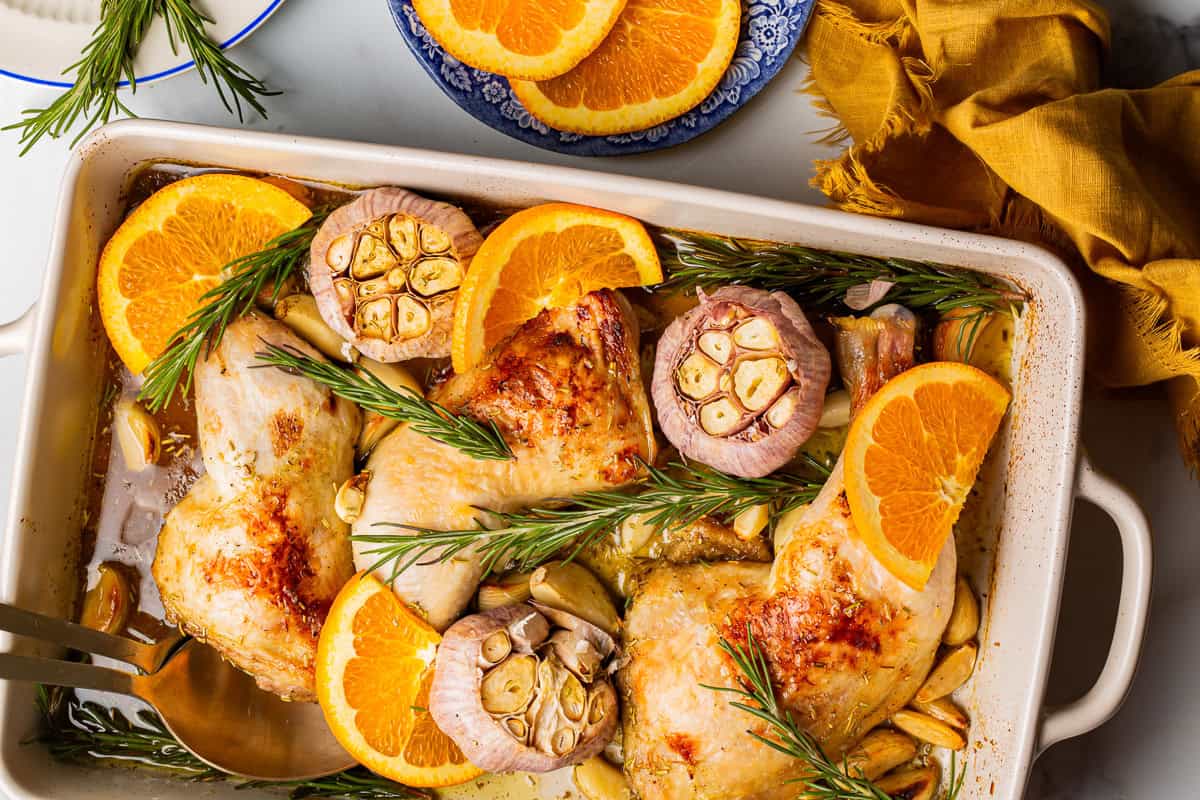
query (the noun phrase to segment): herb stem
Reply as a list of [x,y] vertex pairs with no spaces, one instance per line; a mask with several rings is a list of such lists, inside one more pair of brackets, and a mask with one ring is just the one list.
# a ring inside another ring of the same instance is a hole
[[393,389],[366,370],[358,372],[315,359],[292,347],[283,347],[265,341],[265,350],[255,354],[263,366],[273,366],[312,379],[337,395],[378,414],[408,423],[415,432],[452,447],[477,460],[511,460],[515,456],[494,422],[483,423],[469,416],[454,413],[408,388]]
[[[447,561],[471,547],[479,551],[486,573],[506,568],[531,569],[569,547],[568,560],[575,558],[585,547],[634,516],[657,530],[685,527],[704,517],[731,519],[752,506],[769,504],[772,520],[815,497],[829,470],[812,460],[818,478],[788,473],[753,479],[736,478],[699,465],[673,463],[665,470],[646,465],[646,474],[634,492],[619,490],[591,491],[563,499],[564,508],[551,503],[518,513],[506,513],[480,509],[479,527],[471,529],[439,531],[397,523],[380,523],[376,525],[405,529],[402,534],[364,534],[350,537],[355,541],[375,546],[365,552],[378,556],[370,571],[391,564],[393,579],[415,564]],[[488,528],[483,521],[502,523],[503,527]]]

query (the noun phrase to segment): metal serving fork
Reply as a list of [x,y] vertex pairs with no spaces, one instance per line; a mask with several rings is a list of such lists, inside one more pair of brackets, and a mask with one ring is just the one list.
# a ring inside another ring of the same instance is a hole
[[0,678],[132,695],[151,705],[180,744],[208,764],[224,772],[253,779],[287,781],[309,779],[338,772],[356,764],[331,734],[318,704],[289,702],[258,688],[253,679],[224,660],[216,650],[178,633],[154,644],[144,644],[0,603],[0,629],[128,663],[138,668],[142,675],[83,663],[5,653],[0,655]]

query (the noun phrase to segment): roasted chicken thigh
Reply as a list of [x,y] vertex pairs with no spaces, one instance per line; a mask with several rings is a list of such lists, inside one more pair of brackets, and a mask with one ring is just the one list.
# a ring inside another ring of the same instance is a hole
[[856,535],[845,499],[843,472],[839,462],[816,501],[790,513],[778,524],[774,565],[738,563],[657,568],[648,575],[633,598],[624,629],[627,661],[619,676],[624,697],[626,771],[642,800],[706,798],[794,798],[798,790],[785,782],[802,774],[801,763],[756,741],[746,731],[768,734],[767,726],[729,705],[729,696],[701,686],[736,686],[740,676],[732,660],[717,647],[721,638],[745,645],[748,628],[765,652],[782,702],[834,758],[909,701],[928,673],[953,605],[956,559],[953,539],[947,543],[924,591],[914,591],[882,567]]
[[281,323],[252,314],[230,325],[218,347],[195,368],[195,391],[199,443],[206,472],[167,517],[158,539],[153,574],[169,619],[219,650],[226,658],[255,677],[261,687],[293,700],[315,701],[314,666],[317,637],[333,597],[354,572],[347,527],[334,512],[335,488],[351,475],[359,417],[357,408],[310,380],[270,368],[256,367],[255,353],[266,342],[291,347],[320,360],[320,354]]
[[[638,475],[641,461],[653,459],[655,446],[648,403],[640,376],[637,323],[629,306],[618,293],[603,291],[590,294],[571,307],[543,311],[498,348],[490,362],[435,387],[429,397],[451,410],[497,423],[516,458],[508,461],[481,461],[401,426],[378,445],[366,465],[371,476],[362,513],[353,525],[355,534],[404,533],[403,527],[378,527],[379,522],[439,530],[476,528],[481,508],[510,512],[544,500],[627,483]],[[469,602],[482,574],[479,554],[470,549],[445,562],[414,564],[392,584],[397,593],[441,631],[453,622]],[[362,570],[376,562],[371,543],[355,542],[355,563]],[[391,568],[383,567],[380,576],[386,580]]]

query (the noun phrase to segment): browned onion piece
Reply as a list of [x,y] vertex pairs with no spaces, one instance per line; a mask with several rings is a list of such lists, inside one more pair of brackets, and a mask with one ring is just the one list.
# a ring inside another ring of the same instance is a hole
[[430,696],[430,711],[438,727],[450,736],[473,764],[491,772],[546,772],[583,761],[603,750],[616,730],[618,715],[616,694],[604,663],[615,651],[615,643],[606,632],[566,612],[553,610],[549,619],[529,604],[505,606],[461,619],[446,631],[438,650]]
[[398,188],[386,187],[368,191],[329,215],[312,241],[308,272],[309,284],[323,318],[333,329],[366,356],[384,363],[419,357],[443,357],[449,355],[452,318],[457,291],[482,240],[470,219],[458,208]]
[[911,311],[897,304],[883,305],[867,317],[852,317],[834,318],[833,322],[837,328],[836,355],[840,374],[851,396],[851,416],[855,415],[865,402],[891,378],[913,366],[917,319]]
[[727,473],[744,477],[762,477],[788,463],[817,427],[831,370],[829,353],[817,338],[799,306],[787,294],[731,285],[708,295],[701,293],[699,306],[671,322],[658,343],[651,391],[662,431],[683,455]]

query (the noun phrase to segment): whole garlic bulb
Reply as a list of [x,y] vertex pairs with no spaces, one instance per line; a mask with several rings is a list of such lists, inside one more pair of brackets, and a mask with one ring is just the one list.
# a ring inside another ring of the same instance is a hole
[[449,735],[472,763],[491,772],[523,771],[546,772],[583,761],[602,751],[614,734],[618,720],[616,691],[603,664],[617,650],[613,638],[592,624],[561,611],[553,611],[551,621],[543,611],[526,604],[504,606],[461,619],[447,630],[439,647],[430,698],[430,711],[440,730]]

